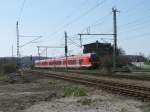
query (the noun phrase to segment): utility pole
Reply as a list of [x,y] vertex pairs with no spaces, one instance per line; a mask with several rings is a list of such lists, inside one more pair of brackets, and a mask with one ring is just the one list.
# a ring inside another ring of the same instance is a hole
[[68,51],[67,40],[67,32],[65,32],[65,51],[66,63],[66,71],[68,67],[68,63],[66,62],[68,62],[67,55]]
[[20,48],[19,39],[19,27],[18,26],[19,24],[17,20],[16,25],[16,29],[17,41],[17,64],[19,68],[20,64],[20,55],[19,46]]
[[18,24],[19,24],[17,20],[16,27],[17,39],[17,58],[19,58],[19,29]]
[[114,38],[114,42],[113,55],[113,70],[115,71],[116,70],[117,62],[117,16],[116,18],[117,14],[116,13],[118,12],[116,8],[112,8],[113,16],[113,28]]
[[40,59],[40,46],[37,46],[38,50],[38,51],[39,61]]
[[47,48],[45,48],[46,50],[46,59],[48,57],[47,54]]
[[[19,23],[17,20],[16,25],[16,29],[17,43],[17,65],[20,69],[22,67],[21,64],[22,66],[21,57],[20,59],[21,54],[20,53],[20,48],[21,48],[35,41],[36,40],[40,39],[42,36],[30,36],[20,35],[19,32]],[[39,37],[35,39],[24,44],[25,45],[20,45],[20,37]]]
[[82,40],[81,35],[79,35],[80,37],[80,46],[82,49]]

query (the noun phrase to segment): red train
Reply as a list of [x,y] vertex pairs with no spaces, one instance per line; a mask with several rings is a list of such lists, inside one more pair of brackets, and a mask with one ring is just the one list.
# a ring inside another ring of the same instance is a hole
[[67,65],[66,63],[66,57],[56,58],[52,58],[41,60],[37,60],[34,62],[34,66],[37,68],[65,68],[66,66],[66,64],[68,68],[95,68],[99,66],[100,62],[98,56],[94,53],[87,53],[89,54],[78,55],[72,56],[68,56],[67,58]]

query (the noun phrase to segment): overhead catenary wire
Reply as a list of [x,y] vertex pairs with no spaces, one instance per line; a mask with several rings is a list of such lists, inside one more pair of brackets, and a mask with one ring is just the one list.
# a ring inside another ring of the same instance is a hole
[[[91,27],[94,27],[100,25],[100,24],[102,25],[103,23],[106,22],[107,19],[108,19],[108,18],[111,15],[111,13],[107,13],[107,14],[100,18],[96,20],[95,22],[92,23],[92,24],[86,27],[80,33],[83,33],[89,27],[91,28]],[[81,45],[78,45],[78,47],[81,47]],[[77,39],[81,41],[80,38]],[[72,38],[72,39],[75,39],[75,38]],[[87,33],[89,33],[88,31]],[[72,35],[75,36],[75,35]],[[106,18],[107,18],[107,19]],[[77,35],[77,34],[76,34]],[[77,37],[76,37],[77,38]],[[73,40],[72,40],[73,41]],[[103,41],[104,41],[104,40]]]
[[[107,16],[107,19],[110,15],[110,13],[109,13],[105,15],[104,16],[99,18],[95,21],[92,23],[90,24],[92,25],[87,26],[82,29],[80,33],[83,33],[88,27],[92,28],[90,27],[94,27],[98,25],[102,24],[107,20],[105,19]],[[69,37],[74,40],[71,41],[78,40],[79,42],[80,38],[78,38],[78,35],[76,34],[72,35]],[[79,45],[78,45],[78,46],[82,47]]]
[[[84,0],[81,4],[68,15],[66,16],[64,21],[69,19],[70,18],[74,15],[74,13],[80,9],[84,4],[85,6],[85,2],[86,4],[88,0]],[[58,29],[52,33],[52,35],[59,31],[59,29],[62,27],[59,27],[60,25],[58,27]],[[62,26],[66,25],[65,24],[65,22],[63,22],[61,25]],[[78,10],[76,10],[77,8]]]
[[[67,15],[65,20],[67,20],[73,16],[75,12],[77,12],[81,7],[86,4],[88,0],[85,0],[76,8],[68,15]],[[76,10],[77,8],[78,10]]]
[[[140,23],[138,23],[139,22],[139,20],[141,20],[141,18],[140,19],[134,20],[133,22],[128,22],[128,23],[121,25],[121,28],[122,26],[126,26],[126,25],[128,26],[128,25],[132,25],[133,24],[134,26],[140,25]],[[96,24],[95,25],[91,25],[91,28],[93,26],[99,25],[99,23]],[[138,3],[138,6],[140,3],[144,2],[143,0],[142,2]],[[132,8],[134,10],[134,8]],[[90,27],[90,25],[88,27]],[[136,7],[137,5],[135,6]],[[101,24],[101,21],[100,24]],[[84,30],[85,30],[85,27]],[[143,18],[143,17],[142,18]],[[137,23],[136,22],[137,22]],[[142,24],[143,25],[143,24]],[[87,27],[86,28],[87,28]]]
[[108,0],[103,0],[99,3],[98,3],[91,8],[86,11],[80,15],[73,19],[69,22],[60,27],[55,31],[51,33],[51,36],[53,36],[57,34],[63,29],[69,26],[79,20],[83,17],[90,13],[91,12],[95,9],[99,7],[99,6],[103,4]]
[[124,38],[120,38],[123,39],[125,41],[126,39],[126,41],[134,39],[132,40],[134,40],[138,38],[143,38],[141,37],[148,36],[149,37],[150,36],[150,32],[146,33],[136,35],[128,36]]
[[123,11],[124,15],[128,14],[136,10],[136,8],[137,8],[142,5],[144,4],[142,3],[146,1],[144,0],[141,1],[137,3],[132,7],[127,9],[128,10]]
[[142,17],[141,17],[132,21],[130,21],[130,22],[119,25],[118,27],[122,27],[127,26],[133,24],[139,23],[139,22],[144,20],[148,18],[150,18],[150,15]]
[[81,46],[70,38],[67,39],[70,40],[72,44],[73,44],[78,47],[79,47]]
[[120,31],[119,33],[126,33],[126,31],[130,30],[131,33],[131,31],[134,32],[136,31],[137,33],[137,30],[143,30],[147,29],[150,24],[150,23],[146,22],[145,22],[141,24],[137,24],[133,26],[126,29]]
[[[130,21],[129,22],[118,25],[118,28],[121,30],[118,32],[122,32],[122,28],[123,29],[127,27],[127,29],[129,29],[138,25],[140,25],[144,23],[142,22],[146,23],[144,22],[149,22],[149,20],[146,20],[150,18],[150,15],[146,15],[146,16],[138,18],[134,20]],[[108,31],[111,31],[109,28]]]
[[89,26],[92,27],[102,24],[107,20],[105,19],[109,19],[107,18],[112,14],[110,13],[107,14],[103,16],[103,17],[98,19],[96,22]]
[[41,37],[42,39],[42,36],[38,36],[38,37],[20,46],[20,48],[21,48],[33,42],[35,42],[35,41],[40,39]]
[[105,2],[107,1],[105,0],[102,1],[94,6],[94,7],[91,8],[82,14],[71,21],[64,26],[69,26],[70,25],[84,16],[85,16],[92,11],[101,5]]
[[[84,16],[85,16],[98,7],[106,2],[108,0],[104,0],[95,5],[91,8],[89,9],[85,12],[79,16],[73,19],[73,20],[61,27],[59,27],[61,28],[56,31],[51,34],[53,35],[54,33],[54,36],[57,32],[57,35],[60,31],[61,30],[66,27],[72,24],[80,19]],[[102,20],[109,16],[110,14],[111,13],[107,14],[100,18],[96,20],[91,26],[94,27],[95,23],[94,25],[95,22],[100,22],[98,21]],[[76,34],[74,35],[72,36],[74,37],[78,35]],[[73,40],[71,40],[72,42],[73,44]],[[77,45],[75,46],[79,46],[81,45]],[[101,23],[99,23],[99,24],[100,24]],[[86,26],[86,28],[87,28],[87,27]],[[85,28],[84,27],[84,29],[85,29]],[[75,41],[75,43],[76,43],[76,42]]]
[[89,26],[91,28],[104,23],[106,19],[105,18],[111,15],[110,14],[109,12],[108,14],[107,14],[102,17],[101,17],[91,24],[83,28],[80,32],[81,33],[83,33]]
[[[96,21],[96,23],[93,24],[88,26],[88,27],[94,27],[104,23],[103,21],[101,22],[101,20],[98,21]],[[74,19],[71,21],[69,23],[65,24],[65,27],[62,27],[62,29],[72,24],[74,24],[74,21],[73,20],[75,20],[75,22],[78,21],[80,18],[76,20]],[[132,23],[128,23],[128,25],[132,25],[132,24],[135,24],[135,22],[132,22]],[[74,41],[73,39],[71,38],[70,42],[71,40]],[[84,29],[84,32],[87,27]],[[58,30],[58,32],[61,32]],[[71,24],[69,24],[71,22]],[[75,45],[76,42],[74,44]],[[76,46],[78,46],[77,44]],[[82,15],[81,18],[82,18]],[[25,0],[24,0],[25,1]],[[86,1],[86,0],[85,1]],[[86,15],[86,14],[85,14]],[[101,18],[100,19],[101,19]],[[73,22],[72,21],[73,21]],[[126,26],[126,25],[125,25]],[[124,26],[123,26],[124,27]],[[133,26],[132,26],[133,27]],[[73,43],[73,42],[72,42]]]
[[[137,11],[135,9],[144,4],[145,0],[143,0],[137,3],[133,7],[125,9],[125,11],[121,11],[122,14],[122,16],[119,17],[124,17],[124,15],[126,15],[133,12],[133,11]],[[131,22],[125,23],[125,24],[122,24],[117,26],[120,28],[121,27],[127,26],[127,25],[134,24],[136,22],[143,19],[146,17],[139,18]],[[146,9],[144,12],[149,9]],[[112,31],[110,29],[108,31]],[[147,16],[146,16],[147,17]]]

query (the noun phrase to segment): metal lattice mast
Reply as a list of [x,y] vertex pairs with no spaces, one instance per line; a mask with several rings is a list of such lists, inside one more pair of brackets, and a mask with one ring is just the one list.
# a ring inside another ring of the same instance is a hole
[[16,24],[16,28],[17,40],[17,58],[21,57],[20,56],[19,45],[19,30],[18,23],[19,25],[18,20]]

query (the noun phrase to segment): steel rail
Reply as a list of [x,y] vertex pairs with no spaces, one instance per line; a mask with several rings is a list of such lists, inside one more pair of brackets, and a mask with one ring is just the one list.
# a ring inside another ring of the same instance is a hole
[[[77,78],[81,78],[79,79],[83,78],[87,80],[92,81],[99,83],[108,84],[113,85],[111,84],[118,86],[126,88],[131,88],[132,89],[139,90],[147,92],[150,92],[150,88],[148,87],[136,85],[131,84],[133,85],[130,84],[113,81],[109,81],[107,80],[92,78],[86,77],[85,78],[83,74],[79,74],[83,77],[80,77],[76,76],[78,77],[70,76],[68,77]],[[34,72],[38,72],[40,71],[36,71]],[[58,74],[56,73],[58,72],[54,73],[54,74]],[[48,73],[50,72],[45,72]],[[65,73],[67,72],[62,72]],[[50,74],[52,74],[51,72]]]
[[85,85],[96,86],[106,90],[116,92],[114,93],[119,93],[119,94],[131,96],[142,100],[142,101],[149,100],[150,100],[150,94],[149,92],[145,92],[145,90],[140,90],[133,87],[131,85],[129,86],[124,85],[123,87],[123,85],[119,86],[120,83],[116,84],[118,83],[102,82],[103,81],[99,82],[95,80],[80,78],[69,76],[64,75],[60,75],[53,73],[47,73],[31,71],[29,72],[33,74],[34,72],[37,76],[37,74],[46,76],[50,77],[57,78],[73,82],[80,83]]

